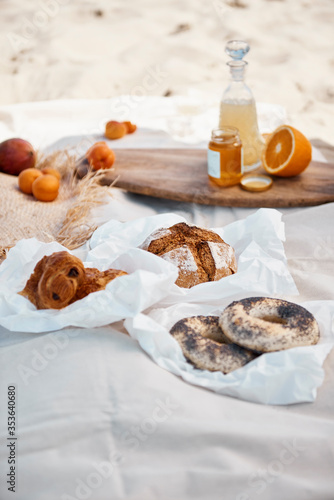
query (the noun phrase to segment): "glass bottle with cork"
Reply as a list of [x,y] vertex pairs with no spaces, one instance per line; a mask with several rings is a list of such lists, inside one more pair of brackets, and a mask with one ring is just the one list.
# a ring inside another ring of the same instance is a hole
[[220,107],[219,127],[232,126],[238,128],[243,148],[243,163],[245,172],[251,171],[259,167],[261,163],[261,155],[264,144],[264,141],[259,131],[258,124],[255,100],[251,91],[244,82],[244,75],[247,62],[242,59],[248,52],[250,48],[247,42],[236,40],[232,40],[227,43],[225,51],[233,60],[226,62],[230,69],[231,77],[231,82],[223,94]]

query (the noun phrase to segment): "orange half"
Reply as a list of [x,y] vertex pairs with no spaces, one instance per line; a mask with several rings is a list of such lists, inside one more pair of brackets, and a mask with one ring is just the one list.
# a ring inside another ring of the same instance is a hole
[[284,125],[279,127],[267,138],[262,155],[262,162],[265,169],[270,174],[283,177],[295,176],[303,172],[308,166],[312,158],[312,146],[308,139],[298,130],[288,125]]

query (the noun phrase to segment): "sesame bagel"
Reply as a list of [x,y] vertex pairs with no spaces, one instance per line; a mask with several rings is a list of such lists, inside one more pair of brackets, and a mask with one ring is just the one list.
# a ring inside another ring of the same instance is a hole
[[318,342],[320,335],[319,327],[313,315],[301,306],[284,300],[261,297],[251,297],[239,301],[235,301],[225,308],[219,319],[219,324],[230,341],[235,343],[242,347],[262,353],[288,349],[294,347],[312,345]]
[[169,332],[178,342],[186,359],[192,363],[197,368],[212,371],[220,371],[226,374],[241,367],[256,357],[257,354],[242,348],[237,345],[230,342],[224,335],[219,325],[219,316],[195,316],[182,319],[175,324]]

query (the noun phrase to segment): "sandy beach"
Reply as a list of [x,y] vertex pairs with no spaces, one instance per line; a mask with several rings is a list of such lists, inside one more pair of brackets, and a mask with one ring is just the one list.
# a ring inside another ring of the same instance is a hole
[[205,2],[198,0],[168,0],[161,4],[148,0],[131,1],[85,0],[78,2],[67,0],[32,0],[28,3],[21,0],[2,0],[0,8],[1,91],[0,105],[34,101],[61,99],[99,99],[125,95],[142,94],[164,96],[188,95],[193,91],[205,103],[219,102],[222,93],[228,82],[227,55],[223,52],[227,40],[242,39],[249,42],[251,49],[248,55],[247,83],[252,90],[256,101],[281,105],[286,109],[289,123],[297,127],[310,139],[317,139],[333,145],[334,111],[333,53],[334,39],[334,5],[332,0],[212,0]]

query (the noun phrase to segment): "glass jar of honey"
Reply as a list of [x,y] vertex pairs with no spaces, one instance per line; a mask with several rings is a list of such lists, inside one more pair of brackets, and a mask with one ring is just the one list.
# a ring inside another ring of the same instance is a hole
[[234,185],[239,183],[243,174],[242,145],[239,134],[238,129],[230,126],[214,129],[208,147],[208,175],[210,180],[217,185],[222,187]]

